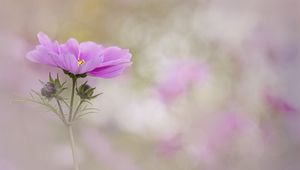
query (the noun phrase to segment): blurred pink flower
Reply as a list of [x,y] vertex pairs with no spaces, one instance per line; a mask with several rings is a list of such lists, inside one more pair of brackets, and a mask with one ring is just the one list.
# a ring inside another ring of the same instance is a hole
[[101,135],[102,134],[92,129],[90,130],[86,130],[83,135],[82,133],[82,138],[86,144],[88,148],[98,161],[105,165],[108,169],[115,170],[137,170],[139,169],[129,157],[125,154],[121,153],[113,148],[113,147],[105,136]]
[[247,121],[235,113],[229,112],[225,113],[222,113],[224,114],[208,126],[208,128],[205,132],[205,134],[204,138],[201,138],[200,145],[198,145],[198,151],[196,154],[199,158],[208,162],[208,163],[212,163],[215,159],[217,152],[221,150],[223,146],[225,146],[230,143],[237,134],[240,131],[247,127],[248,125]]
[[281,97],[277,96],[269,90],[267,90],[264,92],[264,96],[265,100],[270,107],[279,112],[287,114],[293,114],[297,112],[297,109]]
[[224,115],[220,118],[213,124],[212,128],[209,133],[210,135],[208,139],[210,141],[208,142],[212,147],[216,147],[220,144],[220,140],[223,143],[234,135],[237,130],[239,130],[244,127],[245,124],[244,120],[243,120],[234,113],[228,112],[230,113],[224,113]]
[[104,47],[93,42],[83,42],[79,44],[76,40],[72,38],[68,40],[65,44],[60,45],[57,41],[53,41],[48,38],[48,36],[43,33],[38,33],[38,37],[40,44],[35,49],[31,51],[27,54],[27,58],[32,61],[37,63],[44,64],[60,68],[69,72],[75,75],[82,74],[87,74],[93,76],[105,78],[109,78],[117,76],[121,74],[127,67],[131,65],[131,55],[127,49],[122,49],[118,47]]
[[198,82],[201,82],[207,78],[208,73],[207,66],[197,61],[192,60],[188,60],[186,61],[181,61],[172,66],[172,67],[167,74],[165,78],[162,82],[159,83],[158,87],[158,91],[162,100],[166,102],[170,102],[177,98],[179,96],[183,94],[188,88],[190,86]]
[[169,134],[161,137],[158,141],[157,145],[158,153],[163,156],[168,157],[170,157],[176,154],[182,147],[182,142],[181,135],[179,134]]
[[[277,118],[277,120],[281,123],[276,123],[273,121],[269,122],[267,121],[263,121],[261,125],[262,135],[266,142],[271,143],[269,142],[274,142],[275,139],[279,140],[279,138],[281,138],[283,134],[280,134],[277,129],[280,128],[280,129],[284,129],[284,135],[287,136],[290,141],[295,140],[298,142],[300,141],[300,133],[299,129],[300,129],[299,123],[300,119],[300,115],[298,113],[298,108],[290,103],[285,99],[279,95],[269,89],[267,89],[264,93],[264,97],[266,104],[279,114]],[[275,119],[274,118],[273,116],[271,120]]]

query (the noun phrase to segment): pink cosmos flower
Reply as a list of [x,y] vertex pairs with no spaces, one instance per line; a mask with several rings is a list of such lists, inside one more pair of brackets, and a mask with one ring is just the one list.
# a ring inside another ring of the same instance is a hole
[[65,44],[60,44],[56,41],[50,40],[46,34],[40,32],[37,36],[40,43],[40,45],[37,45],[35,49],[29,52],[26,57],[31,61],[38,63],[60,68],[71,73],[75,75],[86,74],[92,76],[106,78],[110,78],[115,77],[121,74],[127,67],[131,65],[131,58],[132,56],[128,49],[123,49],[114,46],[110,47],[104,47],[91,41],[78,43],[75,39],[71,38]]

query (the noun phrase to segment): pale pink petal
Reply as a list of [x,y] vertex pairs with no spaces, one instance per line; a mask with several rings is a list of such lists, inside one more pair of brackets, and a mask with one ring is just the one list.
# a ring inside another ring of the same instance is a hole
[[47,35],[42,32],[39,32],[37,36],[40,43],[40,44],[50,51],[57,54],[59,53],[59,46],[58,42],[53,42]]
[[100,57],[96,57],[96,58],[91,59],[86,62],[83,64],[79,66],[78,74],[88,73],[89,72],[93,70],[99,66],[100,64],[101,66],[102,60]]
[[70,39],[64,44],[60,46],[61,50],[62,53],[66,54],[70,53],[74,55],[75,58],[77,58],[79,54],[79,45],[77,41],[78,40],[76,40],[72,38]]
[[128,49],[122,49],[118,47],[109,47],[107,48],[106,48],[103,54],[104,58],[104,63],[106,62],[120,60],[124,60],[128,62],[131,59],[132,55],[130,54]]
[[116,65],[101,67],[97,68],[94,70],[90,72],[89,71],[89,75],[99,77],[106,78],[110,78],[118,76],[122,73],[123,73],[124,70],[132,64],[130,63],[127,63],[123,64]]
[[62,69],[66,70],[74,74],[78,74],[79,70],[77,63],[77,60],[72,54],[68,53],[70,54],[61,55],[57,58],[55,58],[55,62],[56,62],[58,67]]
[[104,48],[102,46],[97,44],[93,42],[87,41],[89,42],[84,42],[80,43],[79,48],[80,55],[80,59],[82,59],[86,61],[90,60],[97,57],[101,58],[101,62],[103,59],[102,60],[102,55]]
[[50,53],[49,50],[40,45],[36,47],[36,49],[27,53],[26,58],[31,61],[34,62],[42,64],[44,64],[52,66],[57,66],[57,65],[53,59],[54,58],[58,58],[58,55],[54,53]]

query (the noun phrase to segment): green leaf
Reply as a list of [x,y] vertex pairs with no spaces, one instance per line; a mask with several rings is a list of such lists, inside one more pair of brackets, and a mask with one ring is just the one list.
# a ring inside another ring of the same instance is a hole
[[49,73],[49,80],[50,82],[54,82],[50,72]]

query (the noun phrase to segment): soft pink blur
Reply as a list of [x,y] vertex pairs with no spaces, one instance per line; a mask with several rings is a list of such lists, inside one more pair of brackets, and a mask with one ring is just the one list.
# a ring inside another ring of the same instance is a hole
[[[61,70],[31,63],[25,59],[25,54],[36,45],[36,34],[41,31],[62,43],[72,36],[80,41],[92,41],[109,46],[113,45],[131,49],[133,65],[120,77],[114,79],[102,80],[90,77],[86,80],[96,88],[96,93],[104,93],[92,102],[94,107],[100,110],[96,113],[87,115],[74,125],[74,133],[78,149],[81,169],[146,170],[241,170],[261,169],[266,170],[300,170],[299,156],[300,152],[300,76],[300,41],[299,16],[300,2],[296,0],[258,0],[246,1],[228,0],[224,1],[212,0],[190,0],[186,1],[174,0],[78,0],[74,1],[46,0],[41,1],[33,0],[0,0],[0,17],[1,21],[0,38],[0,93],[0,170],[71,170],[72,158],[66,129],[53,113],[47,111],[41,106],[27,102],[19,102],[20,98],[28,97],[31,89],[39,91],[41,86],[38,80],[46,81],[49,72],[60,75],[62,80],[70,81]],[[65,95],[69,97],[69,88]],[[86,81],[81,78],[80,83]]]
[[183,95],[190,87],[198,85],[205,82],[205,81],[208,77],[208,70],[207,66],[199,61],[195,60],[184,60],[180,61],[176,61],[166,73],[166,74],[163,80],[159,83],[158,87],[158,91],[163,101],[167,103],[171,102],[177,98]]

